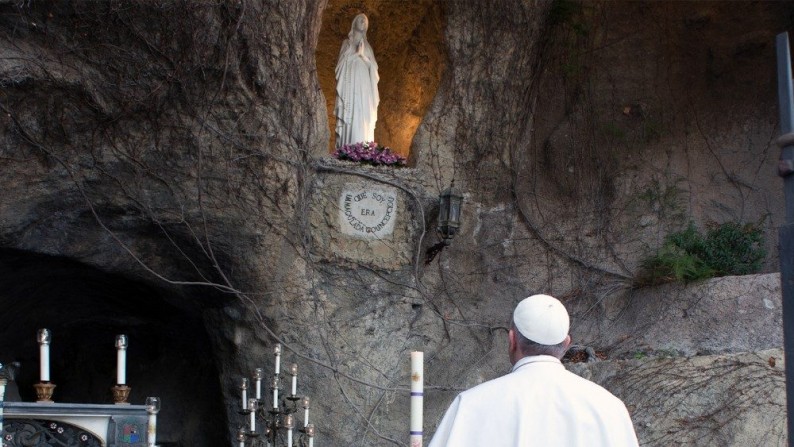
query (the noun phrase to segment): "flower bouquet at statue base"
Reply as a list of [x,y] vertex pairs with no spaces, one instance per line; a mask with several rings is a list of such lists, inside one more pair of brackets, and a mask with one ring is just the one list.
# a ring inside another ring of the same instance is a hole
[[378,145],[375,141],[371,142],[362,142],[344,145],[336,149],[331,155],[340,160],[345,160],[370,165],[405,166],[406,162],[406,158],[398,154],[392,152],[390,148]]

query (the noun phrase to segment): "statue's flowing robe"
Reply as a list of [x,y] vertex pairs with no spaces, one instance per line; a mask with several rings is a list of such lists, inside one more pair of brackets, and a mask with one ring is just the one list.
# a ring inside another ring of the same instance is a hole
[[337,84],[336,89],[337,96],[335,105],[336,125],[336,148],[346,144],[374,141],[374,132],[377,119],[377,109],[379,102],[378,83],[379,79],[378,68],[371,46],[364,40],[363,54],[358,54],[356,46],[346,39],[342,45],[335,71]]
[[458,395],[446,413],[428,447],[508,447],[531,446],[554,447],[637,447],[638,441],[628,412],[622,401],[600,386],[567,371],[556,357],[542,355],[523,358],[516,363],[511,373],[477,386]]

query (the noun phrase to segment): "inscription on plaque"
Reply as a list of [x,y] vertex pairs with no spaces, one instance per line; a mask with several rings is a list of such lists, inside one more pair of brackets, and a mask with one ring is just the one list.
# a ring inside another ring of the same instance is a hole
[[397,209],[397,195],[394,189],[376,189],[363,188],[352,190],[344,190],[341,196],[339,206],[340,212],[339,216],[342,233],[352,236],[373,239],[381,238],[389,235],[393,232]]

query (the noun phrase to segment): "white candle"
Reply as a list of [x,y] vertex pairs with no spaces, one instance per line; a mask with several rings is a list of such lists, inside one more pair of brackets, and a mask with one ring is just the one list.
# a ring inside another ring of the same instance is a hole
[[50,378],[49,349],[49,344],[40,344],[40,355],[41,359],[40,366],[40,382],[49,382]]
[[0,435],[3,431],[3,408],[4,396],[7,383],[7,379],[3,378],[0,378]]
[[38,332],[38,340],[40,347],[40,382],[50,382],[50,353],[49,349],[51,340],[51,335],[49,329],[40,329]]
[[294,418],[292,414],[287,414],[284,419],[284,425],[287,430],[287,446],[292,447],[292,440],[294,424]]
[[147,447],[156,447],[156,416],[160,409],[160,401],[158,397],[147,397],[146,402],[146,410],[149,416],[148,418],[147,437]]
[[122,385],[126,384],[126,353],[128,342],[126,335],[118,335],[116,339],[117,355],[117,384]]
[[156,414],[150,414],[148,418],[148,424],[147,441],[149,447],[156,447]]
[[275,373],[277,376],[280,372],[280,362],[281,348],[281,344],[277,344],[274,349],[275,359]]
[[309,421],[309,415],[310,399],[307,395],[302,398],[302,405],[304,409],[304,428],[308,427]]
[[313,439],[316,433],[315,427],[314,424],[311,424],[306,426],[305,431],[307,436],[308,436],[309,440],[308,447],[313,447]]
[[256,431],[256,419],[255,419],[257,407],[257,399],[251,398],[248,403],[248,408],[250,412],[250,424],[249,424],[251,433]]
[[240,384],[241,392],[242,410],[246,410],[247,409],[248,401],[247,397],[248,379],[246,378],[242,378],[241,381],[241,386]]
[[297,364],[293,363],[290,367],[291,381],[291,396],[296,396],[297,394],[297,368],[298,370]]
[[273,392],[273,408],[276,409],[278,408],[278,392],[279,378],[277,374],[276,376],[274,376],[271,384],[271,388]]
[[410,411],[410,447],[422,447],[423,443],[423,352],[413,351],[411,354],[411,388]]
[[256,385],[255,395],[257,400],[261,400],[261,386],[262,380],[264,376],[264,370],[261,368],[256,368],[254,374],[255,381]]

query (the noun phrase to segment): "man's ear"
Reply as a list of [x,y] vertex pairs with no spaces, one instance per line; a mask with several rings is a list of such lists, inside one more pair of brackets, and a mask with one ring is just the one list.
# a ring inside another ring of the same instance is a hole
[[515,331],[511,328],[508,332],[508,356],[512,365],[514,365],[519,358],[518,351],[517,337]]
[[572,341],[570,334],[569,335],[568,334],[563,342],[564,349],[567,351],[567,350],[570,346]]

